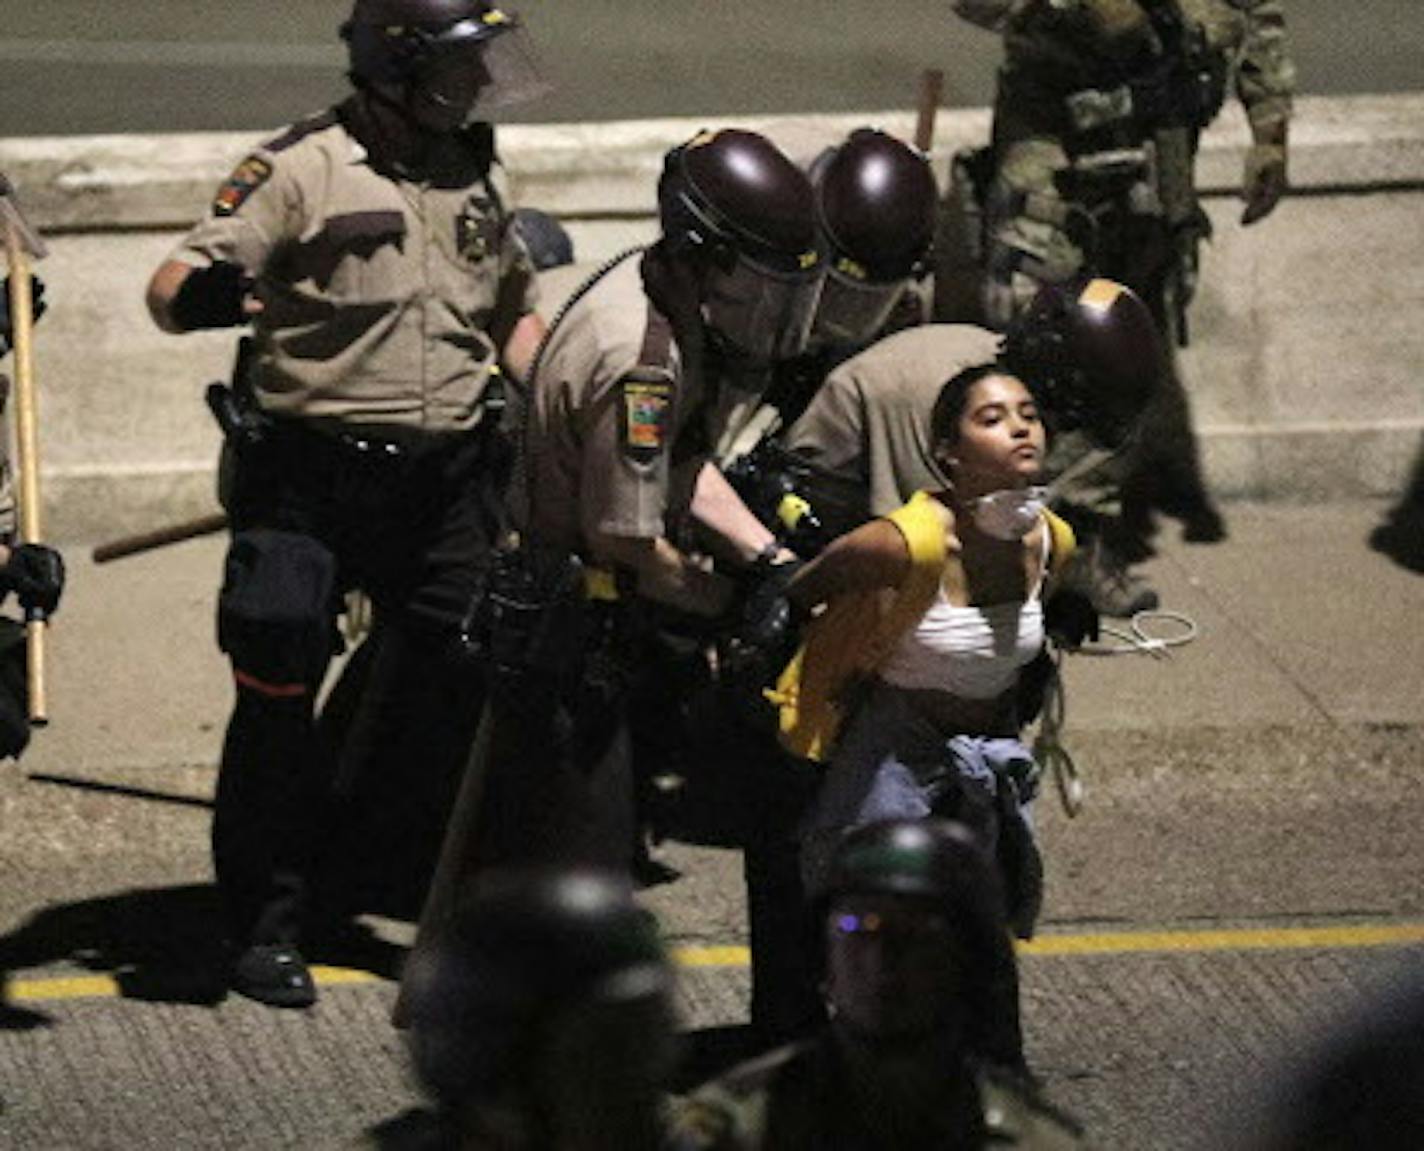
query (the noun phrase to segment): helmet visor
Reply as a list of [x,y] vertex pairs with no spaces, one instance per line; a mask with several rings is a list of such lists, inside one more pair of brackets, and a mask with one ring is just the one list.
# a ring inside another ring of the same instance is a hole
[[743,355],[755,361],[769,362],[795,357],[806,349],[824,279],[819,259],[809,252],[797,270],[777,270],[741,251],[729,268],[711,265],[704,293],[704,318],[708,326]]
[[[413,77],[413,95],[425,108],[427,119],[437,118],[453,130],[475,122],[490,120],[498,110],[534,99],[548,92],[551,86],[543,76],[526,30],[511,17],[494,9],[484,20],[464,20],[446,29],[428,48]],[[497,14],[503,22],[491,25],[485,21]]]
[[811,342],[816,347],[839,346],[860,347],[872,341],[885,327],[906,289],[906,280],[897,280],[876,282],[862,276],[858,277],[838,266],[831,266],[816,311]]

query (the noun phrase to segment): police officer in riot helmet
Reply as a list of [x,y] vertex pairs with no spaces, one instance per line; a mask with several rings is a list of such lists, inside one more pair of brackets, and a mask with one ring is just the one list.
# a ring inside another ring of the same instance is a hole
[[[889,333],[924,321],[924,307],[916,288],[927,270],[935,223],[936,184],[926,156],[878,128],[858,128],[837,146],[822,151],[807,168],[814,190],[818,240],[827,274],[805,354],[777,365],[771,385],[759,399],[761,412],[748,411],[718,449],[736,487],[761,518],[775,523],[777,508],[792,483],[785,471],[796,463],[785,456],[783,431],[792,425],[813,400],[828,375],[841,363]],[[789,541],[804,555],[826,543],[826,528],[811,518],[800,521]]]
[[[704,632],[734,606],[737,582],[792,558],[741,502],[708,458],[731,396],[766,363],[803,347],[821,284],[809,182],[764,136],[742,130],[705,131],[667,153],[657,191],[662,230],[656,243],[624,254],[598,271],[555,317],[531,377],[522,443],[522,475],[510,494],[522,546],[501,572],[524,608],[494,621],[490,644],[511,658],[498,660],[493,690],[492,750],[473,847],[458,854],[471,866],[553,859],[627,868],[637,857],[630,742],[652,735],[677,700],[660,695],[670,682],[650,645],[661,622]],[[568,570],[577,569],[576,592],[568,595]]]
[[[514,207],[486,117],[497,107],[532,94],[538,82],[515,16],[483,0],[357,0],[344,27],[355,93],[257,146],[219,188],[207,212],[152,275],[148,292],[149,312],[165,332],[252,325],[232,388],[209,394],[234,462],[225,501],[233,533],[219,603],[219,643],[232,662],[237,697],[224,744],[213,829],[214,865],[227,919],[233,989],[275,1007],[308,1007],[317,995],[301,947],[340,924],[350,907],[317,882],[335,867],[333,845],[360,840],[363,861],[419,856],[473,741],[483,680],[462,645],[462,625],[502,526],[495,511],[505,478],[501,375],[524,378],[543,333],[533,266],[512,220]],[[346,737],[333,749],[315,715],[317,694],[338,644],[335,618],[345,591],[365,591],[376,608],[369,679],[354,691],[361,740]],[[375,797],[380,782],[369,761],[395,747],[420,771],[420,784]]]
[[358,0],[341,32],[348,45],[352,81],[422,132],[436,136],[447,135],[488,117],[495,109],[530,98],[543,88],[516,16],[484,0]]
[[406,982],[410,1011],[409,1045],[418,1077],[436,1104],[436,1112],[408,1114],[373,1131],[377,1145],[544,1151],[650,1151],[660,1145],[661,1099],[675,1062],[673,972],[651,916],[636,905],[626,882],[599,871],[491,871],[466,892],[438,946],[414,957]]
[[1002,357],[1008,367],[1032,383],[1056,432],[1044,474],[1068,493],[1054,502],[1086,545],[1076,556],[1067,583],[1088,597],[1100,615],[1126,616],[1158,606],[1157,593],[1126,564],[1134,532],[1124,524],[1122,500],[1123,480],[1143,446],[1142,420],[1167,375],[1167,350],[1148,307],[1130,288],[1109,280],[1081,277],[1062,285],[1045,285],[1007,331]]
[[847,835],[836,852],[826,891],[816,907],[825,951],[825,992],[831,1019],[818,1036],[741,1066],[699,1089],[675,1115],[670,1145],[678,1151],[747,1151],[833,1147],[869,1151],[884,1148],[1018,1146],[1029,1148],[1078,1147],[1075,1127],[1036,1098],[1018,1076],[1018,1019],[1015,963],[992,865],[979,841],[962,825],[933,821],[898,821],[867,825]]
[[657,192],[662,236],[646,255],[644,273],[650,294],[675,323],[684,322],[694,299],[714,355],[762,366],[798,354],[805,347],[821,286],[821,264],[815,252],[811,191],[804,175],[766,138],[752,132],[730,129],[700,135],[667,153]]
[[925,275],[935,227],[936,184],[926,156],[883,131],[862,127],[812,164],[811,177],[816,190],[817,219],[827,264],[827,276],[813,328],[812,346],[837,348],[843,353],[856,351],[895,327],[892,321],[914,283]]

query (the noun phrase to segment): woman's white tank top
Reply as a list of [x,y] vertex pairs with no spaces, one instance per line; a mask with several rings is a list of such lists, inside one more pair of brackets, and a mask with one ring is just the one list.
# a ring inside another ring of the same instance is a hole
[[958,607],[947,602],[942,584],[934,601],[915,627],[905,633],[879,670],[879,678],[893,686],[910,689],[939,691],[969,699],[993,699],[1014,685],[1020,669],[1033,660],[1043,646],[1044,634],[1041,589],[1048,567],[1051,533],[1045,528],[1041,574],[1026,600],[981,606]]

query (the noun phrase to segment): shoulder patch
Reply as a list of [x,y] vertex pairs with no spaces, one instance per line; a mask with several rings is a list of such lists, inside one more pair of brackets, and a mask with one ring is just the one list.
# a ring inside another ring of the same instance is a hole
[[650,462],[664,451],[670,438],[672,423],[673,385],[669,380],[653,378],[649,375],[629,375],[620,384],[623,416],[621,441],[625,453],[640,464]]
[[232,216],[253,192],[269,179],[273,171],[273,166],[269,161],[254,153],[245,158],[233,171],[219,188],[212,205],[212,211],[219,216]]

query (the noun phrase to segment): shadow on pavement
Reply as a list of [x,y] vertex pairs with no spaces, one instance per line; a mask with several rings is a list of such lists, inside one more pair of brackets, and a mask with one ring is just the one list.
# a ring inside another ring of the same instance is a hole
[[1424,440],[1420,441],[1409,484],[1400,500],[1372,532],[1368,542],[1372,549],[1387,556],[1401,566],[1411,571],[1424,574]]
[[[0,1030],[31,1030],[52,1024],[50,1016],[13,1001],[10,986],[14,972],[67,964],[81,971],[113,976],[124,999],[215,1006],[227,996],[227,960],[217,888],[205,884],[134,890],[44,909],[0,940]],[[378,938],[365,926],[348,921],[302,945],[310,963],[357,968],[388,978],[396,977],[406,949]]]

